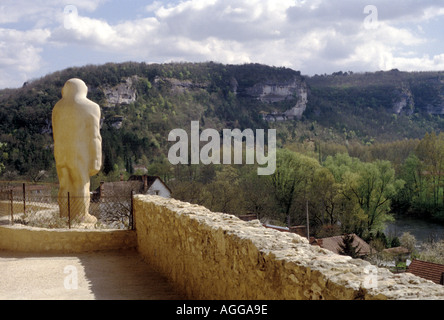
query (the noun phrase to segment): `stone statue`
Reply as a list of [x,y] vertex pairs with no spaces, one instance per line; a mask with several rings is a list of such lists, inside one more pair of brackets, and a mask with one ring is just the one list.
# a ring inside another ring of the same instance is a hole
[[97,219],[89,214],[90,192],[90,177],[95,175],[100,171],[102,162],[102,139],[100,133],[100,120],[101,114],[99,105],[91,101],[87,97],[88,88],[82,80],[74,78],[67,81],[62,90],[62,99],[57,102],[52,113],[52,120],[54,144],[54,154],[60,187],[58,197],[61,217],[68,217],[68,192],[70,205],[69,213],[72,220],[85,223],[96,223]]

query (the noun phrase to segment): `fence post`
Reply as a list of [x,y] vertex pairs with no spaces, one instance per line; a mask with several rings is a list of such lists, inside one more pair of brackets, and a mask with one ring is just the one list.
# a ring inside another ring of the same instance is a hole
[[24,215],[26,215],[26,186],[24,182],[23,184],[23,201]]
[[10,193],[10,202],[11,210],[10,208],[11,218],[11,224],[14,224],[13,211],[13,191],[11,188]]
[[133,189],[131,192],[131,203],[130,214],[131,224],[130,224],[131,226],[131,230],[134,230],[134,201],[133,203],[134,193],[135,193]]
[[70,194],[69,191],[67,195],[68,209],[68,226],[70,230],[71,228],[71,222],[70,207]]

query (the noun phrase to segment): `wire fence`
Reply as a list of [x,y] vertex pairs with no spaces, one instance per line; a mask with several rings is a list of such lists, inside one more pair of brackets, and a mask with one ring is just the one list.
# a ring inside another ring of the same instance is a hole
[[133,214],[133,197],[135,193],[132,189],[118,192],[120,193],[103,195],[95,193],[91,193],[90,197],[76,197],[69,194],[58,196],[58,186],[52,185],[39,185],[22,183],[21,185],[15,184],[0,184],[0,224],[21,224],[35,227],[54,228],[78,228],[81,224],[75,218],[86,213],[92,216],[94,221],[95,227],[107,229],[134,229]]

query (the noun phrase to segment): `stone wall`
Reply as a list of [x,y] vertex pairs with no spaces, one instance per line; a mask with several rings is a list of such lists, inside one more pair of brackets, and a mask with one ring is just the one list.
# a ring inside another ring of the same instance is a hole
[[306,239],[295,234],[264,228],[258,221],[246,222],[231,215],[211,212],[203,207],[155,196],[136,196],[134,203],[138,250],[146,261],[166,276],[191,299],[305,299],[436,299],[444,299],[444,287],[406,273],[397,275],[390,273],[387,269],[377,268],[364,261],[338,255],[316,246],[309,245]]
[[15,226],[0,226],[0,250],[6,250],[19,252],[46,253],[74,253],[105,250],[134,249],[137,244],[135,231],[127,230],[94,230],[54,229],[32,228],[17,225]]

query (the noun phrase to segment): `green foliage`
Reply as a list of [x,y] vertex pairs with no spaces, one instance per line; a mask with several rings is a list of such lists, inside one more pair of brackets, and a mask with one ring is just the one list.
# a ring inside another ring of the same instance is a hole
[[424,250],[420,253],[418,255],[418,259],[425,261],[431,262],[433,263],[444,264],[444,240],[440,240],[440,241],[429,243],[427,243],[423,246],[425,246]]
[[284,149],[277,151],[276,169],[275,173],[270,176],[272,189],[272,192],[277,202],[281,207],[281,212],[286,218],[288,226],[291,226],[291,217],[294,213],[295,207],[299,207],[308,200],[309,186],[311,183],[314,173],[321,167],[315,159]]
[[[443,102],[440,93],[444,91],[443,72],[413,72],[409,73],[394,70],[387,72],[363,73],[337,73],[330,75],[307,77],[306,80],[311,92],[305,118],[310,121],[316,121],[321,127],[332,128],[334,133],[342,133],[343,139],[372,144],[371,140],[385,142],[410,138],[421,138],[428,132],[442,130],[444,126],[442,116],[430,116],[429,112],[433,110],[435,106],[442,106]],[[394,117],[394,103],[407,94],[411,96],[413,104],[405,107],[403,111]]]
[[392,247],[390,248],[395,248],[400,246],[401,244],[401,243],[398,237],[394,237],[391,242],[390,246]]
[[353,244],[354,240],[354,235],[352,234],[347,234],[343,236],[342,237],[342,243],[339,243],[339,254],[349,256],[353,258],[358,258],[359,256],[360,250],[359,245],[354,246]]
[[[102,106],[103,167],[101,173],[92,179],[92,188],[102,181],[114,181],[134,173],[134,164],[144,164],[149,174],[161,176],[172,189],[175,198],[204,205],[213,210],[237,214],[254,213],[263,219],[290,225],[307,223],[307,211],[311,234],[333,234],[354,233],[391,245],[382,232],[385,223],[391,219],[391,213],[414,214],[424,218],[444,217],[444,134],[438,134],[444,127],[444,117],[428,113],[442,103],[440,94],[444,91],[443,72],[407,73],[396,71],[359,74],[340,72],[327,76],[301,77],[300,72],[285,68],[270,67],[258,64],[226,65],[215,63],[185,63],[151,64],[128,62],[66,69],[34,81],[19,89],[0,90],[0,172],[4,179],[20,178],[35,179],[43,170],[50,173],[44,176],[56,180],[52,146],[51,117],[52,108],[60,98],[60,91],[66,80],[75,77],[83,79],[89,87],[89,98]],[[272,176],[257,176],[256,167],[244,165],[182,165],[172,166],[166,157],[171,144],[166,137],[173,128],[184,128],[189,134],[191,121],[199,121],[201,129],[212,128],[220,131],[225,128],[277,129],[277,170]],[[282,112],[294,106],[294,99],[267,104],[247,93],[256,84],[289,82],[293,79],[304,80],[308,86],[308,106],[301,120],[267,123],[262,120],[259,112]],[[131,76],[138,98],[132,104],[108,107],[103,88],[115,86]],[[407,91],[415,102],[401,113],[394,115],[393,106]],[[116,119],[122,119],[121,129],[115,126]]]
[[436,134],[433,132],[425,135],[423,139],[417,144],[417,146],[405,160],[400,167],[399,176],[406,181],[405,187],[401,191],[396,200],[397,210],[424,218],[429,218],[442,219],[444,210],[444,195],[443,186],[444,180],[443,176],[444,168],[444,133]]
[[389,161],[381,160],[377,160],[373,162],[363,162],[356,158],[352,158],[347,154],[339,154],[335,156],[327,158],[324,165],[331,170],[335,177],[343,186],[343,195],[348,199],[356,201],[362,211],[356,215],[358,217],[354,232],[367,236],[381,230],[384,226],[385,222],[390,221],[391,201],[396,195],[399,189],[403,187],[404,181],[395,178],[395,171]]

